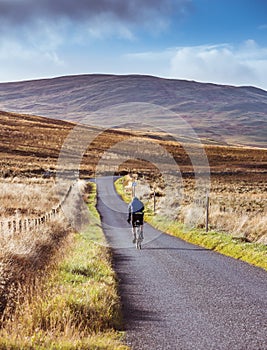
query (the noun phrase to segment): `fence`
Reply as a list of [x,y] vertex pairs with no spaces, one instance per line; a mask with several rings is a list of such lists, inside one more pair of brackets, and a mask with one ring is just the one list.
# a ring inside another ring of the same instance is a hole
[[60,212],[63,205],[68,198],[75,183],[73,183],[68,189],[67,193],[66,194],[62,200],[57,206],[56,208],[52,208],[49,212],[46,213],[41,216],[34,218],[22,218],[24,219],[18,218],[9,219],[2,221],[0,221],[0,233],[16,234],[26,232],[30,230],[38,228],[41,225],[43,225],[47,223],[57,216]]

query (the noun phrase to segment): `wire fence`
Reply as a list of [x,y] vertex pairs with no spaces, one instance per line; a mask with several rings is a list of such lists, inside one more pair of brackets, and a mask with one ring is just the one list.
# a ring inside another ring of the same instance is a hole
[[36,229],[40,226],[46,224],[60,214],[62,207],[68,198],[74,185],[73,183],[69,188],[61,202],[54,208],[53,208],[48,212],[40,216],[33,218],[21,218],[15,217],[7,219],[0,221],[0,234],[9,234],[11,235],[23,233],[31,230]]

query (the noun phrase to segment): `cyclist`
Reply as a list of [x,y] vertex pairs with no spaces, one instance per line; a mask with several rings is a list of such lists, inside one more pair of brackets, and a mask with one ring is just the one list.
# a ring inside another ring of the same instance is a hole
[[127,221],[129,224],[132,223],[133,241],[134,244],[136,241],[136,223],[138,219],[140,223],[141,235],[142,241],[143,239],[143,226],[144,208],[144,204],[135,196],[131,202],[128,207],[128,219]]

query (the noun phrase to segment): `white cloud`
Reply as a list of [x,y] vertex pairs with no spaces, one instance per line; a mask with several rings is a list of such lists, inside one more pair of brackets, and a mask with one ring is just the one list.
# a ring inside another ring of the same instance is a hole
[[15,38],[0,38],[0,82],[8,81],[25,80],[54,75],[58,75],[60,71],[65,67],[65,62],[60,57],[55,46],[52,41],[48,42],[43,41],[41,45],[37,47],[37,41],[29,43],[28,39],[24,42],[15,40]]
[[1,63],[5,61],[11,61],[13,60],[17,62],[16,64],[19,66],[20,62],[25,61],[30,63],[35,60],[38,60],[43,63],[46,61],[51,64],[64,65],[64,62],[59,57],[56,51],[49,47],[44,44],[39,47],[31,46],[26,46],[14,40],[5,40],[1,39],[0,42],[0,61]]
[[125,55],[125,59],[129,61],[136,71],[140,68],[143,74],[143,66],[148,68],[147,74],[151,74],[165,77],[206,82],[229,85],[250,85],[259,87],[267,90],[267,47],[260,47],[254,40],[250,39],[235,47],[228,44],[208,45],[194,46],[171,48],[161,52],[141,52],[133,54]]
[[170,76],[178,78],[185,79],[231,85],[253,85],[267,90],[267,48],[259,46],[255,41],[250,39],[243,43],[239,47],[235,47],[226,44],[216,45],[207,45],[192,47],[184,47],[173,50],[173,55],[170,61]]
[[[34,34],[24,29],[18,36],[0,37],[0,81],[6,81],[73,74],[102,72],[103,73],[126,74],[134,73],[139,74],[147,74],[164,77],[230,85],[252,85],[267,90],[267,47],[263,47],[253,40],[249,39],[237,46],[226,44],[191,46],[171,48],[156,52],[152,51],[126,54],[112,50],[112,41],[110,37],[110,45],[105,48],[105,38],[109,30],[109,25],[103,25],[102,32],[92,32],[95,27],[93,23],[85,28],[83,24],[71,33],[72,27],[63,22],[55,24],[56,27],[49,27],[40,23]],[[111,36],[117,35],[123,38],[131,39],[132,43],[138,43],[138,39],[120,23],[114,27]],[[97,46],[101,40],[102,51],[97,52]]]
[[246,52],[243,48],[241,56],[238,51],[236,52],[230,45],[219,45],[211,46],[205,45],[203,46],[178,48],[171,59],[170,70],[171,75],[179,78],[186,79],[223,84],[243,85],[248,84],[250,85],[256,83],[258,79],[255,69],[247,62],[251,53],[250,49],[247,57]]
[[17,57],[18,61],[21,59],[32,59],[37,57],[41,60],[43,56],[49,57],[52,62],[59,64],[63,63],[59,59],[58,55],[59,47],[64,43],[62,31],[65,30],[65,25],[59,22],[53,25],[49,25],[45,22],[39,21],[37,26],[33,30],[32,29],[22,27],[20,31],[10,31],[9,35],[0,35],[0,59]]

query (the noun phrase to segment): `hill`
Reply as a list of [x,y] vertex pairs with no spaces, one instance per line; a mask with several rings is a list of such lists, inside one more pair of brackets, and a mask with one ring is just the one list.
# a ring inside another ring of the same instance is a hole
[[[181,145],[173,140],[166,139],[159,134],[147,133],[125,130],[103,130],[90,127],[83,127],[85,137],[84,141],[88,140],[87,135],[96,136],[84,153],[80,163],[76,166],[75,155],[80,142],[68,143],[68,147],[64,149],[65,154],[72,163],[66,162],[67,168],[75,172],[79,171],[79,175],[86,178],[94,176],[96,169],[100,169],[100,173],[111,174],[113,167],[122,173],[127,172],[140,175],[140,182],[150,183],[156,191],[157,197],[157,208],[165,210],[171,215],[178,212],[186,218],[188,212],[195,216],[196,212],[191,210],[191,205],[194,201],[196,181],[190,158]],[[233,233],[254,241],[266,236],[266,201],[267,149],[212,145],[205,145],[205,150],[209,161],[211,189],[210,196],[211,227]],[[59,166],[58,159],[62,151],[62,146],[66,138],[76,125],[73,123],[41,117],[4,112],[0,112],[0,159],[1,169],[0,176],[2,183],[10,182],[11,184],[19,178],[22,183],[24,177],[47,176],[49,172],[55,174]],[[165,149],[172,158],[176,161],[183,178],[182,187],[184,193],[182,206],[189,209],[179,211],[180,195],[180,184],[175,177],[168,177],[168,185],[173,189],[169,197],[162,175],[162,169],[168,169],[170,174],[177,173],[177,168],[164,153],[159,153],[160,148]],[[145,186],[144,194],[149,198],[153,198],[153,193],[149,187]],[[131,151],[135,141],[137,151],[135,160]],[[198,213],[202,213],[203,208],[200,200]],[[197,152],[197,148],[193,147],[189,151]],[[6,194],[3,188],[2,195]],[[145,144],[146,147],[138,147]]]
[[[70,76],[48,79],[0,84],[0,109],[13,112],[35,114],[68,121],[83,121],[85,117],[89,125],[105,126],[110,117],[109,115],[103,116],[98,121],[93,112],[119,104],[142,103],[149,103],[161,106],[173,112],[168,116],[163,115],[160,126],[167,125],[169,129],[177,125],[177,120],[181,117],[189,123],[200,137],[211,142],[217,142],[221,144],[239,144],[250,146],[266,147],[267,131],[267,91],[252,87],[238,87],[201,83],[190,81],[157,78],[152,76],[132,75],[125,76],[109,75],[93,75],[86,75]],[[122,120],[119,115],[112,114],[114,125]],[[153,121],[153,115],[149,122],[157,125],[159,121],[158,115]],[[144,122],[143,118],[139,114],[137,122]]]
[[[48,170],[56,171],[58,159],[64,141],[76,124],[44,117],[4,112],[0,112],[0,160],[2,176],[19,175],[35,175],[42,174]],[[135,170],[149,174],[155,172],[155,168],[150,162],[131,159],[131,153],[127,147],[131,147],[136,137],[137,146],[141,139],[146,145],[146,149],[143,148],[144,158],[163,163],[169,160],[159,155],[156,145],[160,145],[172,155],[184,175],[192,172],[191,162],[185,149],[178,143],[172,140],[167,140],[159,134],[138,132],[126,130],[106,130],[87,127],[85,132],[98,135],[90,145],[84,154],[79,174],[86,176],[92,176],[104,152],[109,150],[109,156],[107,160],[107,169],[118,162],[118,155],[125,154],[128,162],[121,164],[121,171],[131,171]],[[266,179],[266,149],[211,145],[205,145],[205,151],[208,157],[211,173],[226,176],[236,175],[239,179],[242,174],[251,178],[257,174],[261,178]],[[131,140],[128,146],[120,142]],[[78,143],[75,143],[72,153],[76,148]],[[150,151],[150,158],[145,154]],[[118,144],[119,148],[112,148]],[[166,163],[167,168],[171,165]]]

